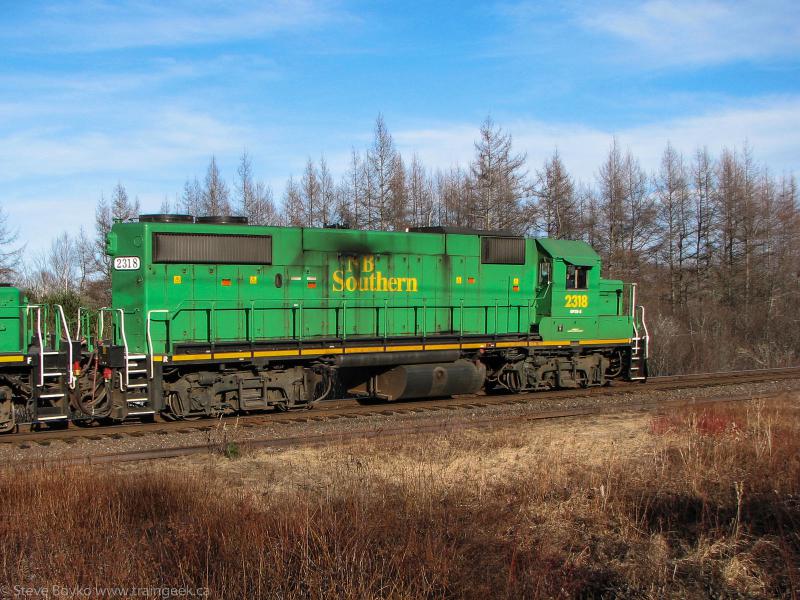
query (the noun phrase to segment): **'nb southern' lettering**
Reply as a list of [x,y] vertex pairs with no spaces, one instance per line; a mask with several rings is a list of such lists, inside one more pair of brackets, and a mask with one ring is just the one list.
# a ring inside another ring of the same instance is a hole
[[[413,277],[399,277],[387,276],[375,268],[375,255],[365,255],[358,258],[348,258],[346,268],[334,271],[332,275],[332,292],[343,292],[370,291],[377,292],[418,292],[418,279]],[[356,273],[354,267],[360,267],[360,271]]]

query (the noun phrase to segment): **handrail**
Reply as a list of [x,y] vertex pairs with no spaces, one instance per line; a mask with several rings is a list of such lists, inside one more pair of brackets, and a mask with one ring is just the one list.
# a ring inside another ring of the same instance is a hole
[[72,369],[73,361],[73,349],[72,340],[70,337],[67,323],[62,305],[58,304],[53,305],[58,311],[57,315],[60,315],[61,322],[68,347],[68,360],[67,364],[68,384],[70,389],[75,389],[75,376]]
[[103,338],[102,338],[104,326],[104,310],[109,307],[102,307],[98,309],[98,314],[96,339],[98,343],[98,345],[102,345]]
[[[0,315],[0,319],[7,319],[19,322],[21,321],[22,343],[26,345],[30,343],[29,333],[32,323],[28,323],[29,309],[31,308],[42,307],[46,309],[47,305],[24,303],[26,304],[21,304],[5,305],[0,307],[0,311],[5,310],[25,310],[25,318],[21,320],[20,314],[8,315]],[[46,338],[47,314],[45,314],[45,332],[42,337]],[[26,346],[20,350],[25,355],[27,346]]]
[[125,329],[125,318],[124,309],[120,308],[106,307],[101,307],[98,311],[99,315],[98,322],[98,340],[102,339],[102,335],[104,324],[104,320],[103,316],[106,311],[112,314],[112,344],[114,343],[113,334],[113,313],[119,313],[119,330],[123,348],[124,368],[124,378],[120,382],[120,391],[126,391],[129,384],[129,349]]
[[[77,312],[76,321],[75,340],[84,343],[85,341],[87,350],[93,351],[95,345],[92,341],[92,335],[91,331],[92,325],[92,315],[98,310],[85,307],[79,306]],[[97,338],[94,342],[98,342]]]
[[149,369],[148,377],[152,380],[154,377],[154,360],[153,356],[154,352],[151,330],[151,315],[158,313],[165,313],[169,314],[169,309],[152,309],[147,312],[146,321],[146,335],[148,347]]
[[126,391],[129,384],[129,349],[126,336],[125,327],[125,317],[123,308],[118,308],[120,316],[120,328],[124,354],[124,365],[125,383],[124,388],[121,384],[121,391]]
[[82,307],[78,307],[76,322],[76,333],[75,337],[77,341],[81,339],[81,325]]
[[640,322],[644,330],[644,334],[643,338],[644,342],[644,359],[649,359],[649,342],[650,338],[648,329],[646,324],[645,315],[645,307],[642,305],[640,305],[637,307],[640,313]]
[[[498,299],[489,304],[464,304],[464,298],[460,298],[457,304],[429,304],[428,299],[423,297],[420,304],[389,304],[389,300],[384,300],[383,306],[372,304],[361,306],[350,304],[351,299],[341,297],[312,299],[312,307],[299,299],[295,301],[287,298],[250,300],[248,304],[236,299],[214,300],[182,300],[170,309],[153,309],[147,312],[146,325],[147,349],[150,356],[150,371],[152,376],[153,366],[153,355],[155,351],[152,326],[156,314],[168,316],[158,322],[171,323],[182,313],[202,312],[208,314],[208,344],[217,343],[214,316],[221,311],[244,311],[247,342],[253,343],[256,339],[267,340],[272,338],[255,335],[254,314],[256,310],[265,311],[291,310],[295,314],[293,318],[296,329],[290,336],[301,346],[305,337],[304,327],[306,311],[341,311],[341,320],[336,332],[344,342],[348,336],[348,312],[363,310],[372,311],[383,309],[383,337],[388,337],[388,310],[412,310],[421,309],[421,324],[418,316],[415,320],[421,327],[422,339],[426,338],[428,333],[428,311],[446,309],[459,311],[459,324],[457,328],[452,313],[451,317],[454,333],[458,332],[463,337],[465,311],[470,309],[493,310],[493,328],[485,331],[496,336],[500,333],[499,309],[526,308],[530,319],[531,308],[548,293],[551,283],[540,297],[521,303],[502,305]],[[381,338],[380,321],[375,320],[375,335]],[[170,340],[168,332],[164,341],[167,346],[166,353],[170,352]]]
[[541,296],[534,296],[533,301],[532,299],[532,304],[529,304],[529,308],[532,306],[535,311],[537,305],[539,301],[544,299],[550,290],[552,284],[549,280]]
[[[340,307],[352,300],[347,298],[339,297],[309,298],[291,298],[269,299],[249,300],[249,306],[258,309],[279,309],[289,307],[293,304],[303,304],[305,308],[318,309],[333,309],[337,307],[329,302],[338,302]],[[219,308],[222,310],[246,310],[248,306],[244,306],[241,300],[235,299],[197,299],[193,300],[180,300],[171,312],[177,313],[183,310],[207,310],[209,306],[188,306],[204,303],[208,305],[231,304],[231,306]],[[423,297],[421,304],[391,304],[388,308],[422,308],[423,304],[430,308],[448,308],[455,305],[432,305],[427,302],[427,297]],[[464,307],[468,308],[476,308],[493,307],[495,303],[490,304],[476,304]],[[522,307],[527,306],[521,299],[518,304],[509,304],[503,307]],[[352,306],[352,308],[375,309],[374,303],[363,306]],[[308,307],[309,300],[312,300],[315,306]],[[265,304],[275,305],[269,307]]]
[[30,309],[36,309],[36,329],[39,352],[39,382],[36,387],[44,387],[44,348],[42,332],[41,313],[42,305],[35,304],[26,306],[26,318]]

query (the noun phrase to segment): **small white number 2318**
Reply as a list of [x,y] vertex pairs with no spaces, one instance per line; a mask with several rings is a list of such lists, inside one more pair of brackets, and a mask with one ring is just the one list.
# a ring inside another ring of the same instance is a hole
[[113,268],[116,270],[138,270],[140,267],[140,258],[133,256],[129,256],[127,257],[116,257],[113,262]]

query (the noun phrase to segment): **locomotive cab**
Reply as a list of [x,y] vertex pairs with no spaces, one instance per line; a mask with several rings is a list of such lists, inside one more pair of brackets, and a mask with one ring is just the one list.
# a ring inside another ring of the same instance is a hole
[[645,380],[649,337],[644,320],[644,308],[636,305],[636,285],[602,277],[600,256],[586,242],[566,240],[536,239],[539,256],[536,294],[537,312],[536,329],[544,339],[563,340],[573,345],[599,339],[618,345],[610,359],[609,374],[635,380]]

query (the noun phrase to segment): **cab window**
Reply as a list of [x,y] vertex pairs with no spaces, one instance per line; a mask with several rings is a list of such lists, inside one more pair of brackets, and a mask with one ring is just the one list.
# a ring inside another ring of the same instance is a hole
[[551,262],[548,260],[541,260],[539,263],[539,286],[543,287],[549,284],[551,280]]
[[588,275],[589,267],[567,264],[566,289],[587,289]]

